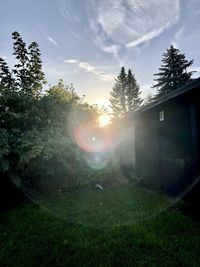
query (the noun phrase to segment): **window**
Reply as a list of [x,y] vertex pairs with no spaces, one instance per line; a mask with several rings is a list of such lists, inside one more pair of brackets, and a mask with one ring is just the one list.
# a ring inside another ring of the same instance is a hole
[[164,111],[160,111],[159,114],[159,121],[164,121]]

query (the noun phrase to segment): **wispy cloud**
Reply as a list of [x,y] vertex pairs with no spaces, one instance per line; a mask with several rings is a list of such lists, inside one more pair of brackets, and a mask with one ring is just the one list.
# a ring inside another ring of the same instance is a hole
[[115,56],[119,54],[120,49],[134,47],[147,42],[158,36],[166,30],[173,26],[178,21],[179,15],[179,4],[180,0],[164,0],[160,1],[150,0],[145,0],[141,1],[137,0],[104,0],[98,1],[88,0],[86,7],[87,15],[94,42],[102,51],[113,54]]
[[180,45],[181,39],[183,35],[184,31],[184,26],[182,26],[175,34],[173,40],[172,39],[172,43],[177,49]]
[[53,45],[57,47],[58,45],[58,44],[52,37],[48,36],[47,35],[47,40],[53,44]]
[[148,42],[152,39],[158,36],[163,32],[170,26],[168,25],[166,25],[157,30],[154,30],[145,34],[141,37],[131,42],[126,44],[126,47],[135,47],[141,44]]
[[79,17],[76,15],[75,14],[72,10],[72,6],[73,0],[56,0],[56,2],[58,6],[59,11],[63,18],[68,21],[75,22],[79,22]]
[[67,59],[69,60],[64,60],[65,63],[73,64],[79,62],[75,59]]
[[69,33],[76,39],[80,41],[84,39],[83,38],[82,34],[75,31],[76,30],[69,29]]
[[58,7],[60,12],[63,17],[63,18],[71,20],[72,19],[70,9],[70,2],[72,1],[68,0],[56,0]]
[[65,63],[74,65],[76,67],[85,71],[86,72],[93,74],[97,79],[102,81],[109,82],[114,80],[114,75],[106,73],[102,70],[100,70],[90,64],[91,63],[81,61],[74,59],[68,59],[64,61]]

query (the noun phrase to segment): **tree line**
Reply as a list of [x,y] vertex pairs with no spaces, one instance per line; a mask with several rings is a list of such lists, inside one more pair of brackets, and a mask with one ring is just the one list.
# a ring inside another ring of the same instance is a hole
[[40,50],[38,44],[34,42],[27,46],[18,32],[12,33],[13,45],[13,53],[16,63],[11,70],[4,59],[0,57],[0,176],[3,174],[15,181],[18,185],[29,192],[35,188],[47,188],[57,190],[59,188],[78,186],[102,181],[102,179],[109,177],[111,166],[102,170],[94,170],[89,167],[83,158],[85,154],[74,141],[71,134],[76,126],[81,122],[94,121],[100,112],[97,108],[86,103],[82,97],[78,96],[73,86],[74,85],[66,86],[62,79],[55,85],[49,88],[46,92],[42,92],[43,87],[46,82],[45,75],[42,69],[42,63]]
[[[171,45],[163,55],[162,58],[162,63],[158,73],[154,74],[155,77],[154,82],[157,82],[151,87],[157,89],[157,93],[153,96],[149,95],[147,102],[151,102],[158,99],[163,96],[178,88],[179,88],[188,83],[192,80],[192,75],[195,71],[188,71],[188,68],[193,64],[193,60],[188,61],[185,56],[185,54],[181,53],[180,50]],[[129,69],[127,75],[123,66],[120,72],[115,81],[114,85],[110,94],[110,106],[112,110],[114,117],[121,118],[125,116],[129,112],[133,112],[140,108],[143,103],[140,95],[141,93],[140,88],[132,71]]]
[[[88,104],[76,92],[73,85],[66,86],[62,80],[42,94],[42,89],[47,82],[42,67],[41,53],[38,44],[34,42],[27,46],[18,32],[12,33],[13,45],[13,56],[15,57],[16,63],[11,70],[4,59],[0,57],[0,175],[3,173],[18,182],[22,187],[31,188],[39,186],[42,183],[50,185],[54,184],[54,188],[67,185],[68,186],[82,185],[104,179],[108,179],[112,172],[112,165],[100,170],[92,170],[83,159],[84,153],[76,144],[70,135],[70,131],[81,122],[76,118],[81,117],[82,121],[87,121],[89,120],[94,122],[100,111],[95,107]],[[185,55],[181,54],[179,50],[171,46],[163,56],[163,63],[154,81],[158,82],[154,85],[158,90],[155,100],[187,83],[191,80],[192,73],[186,70],[192,65],[193,61],[186,60]],[[135,76],[129,68],[128,74],[123,66],[120,72],[116,79],[111,94],[110,101],[114,116],[120,118],[125,116],[129,112],[133,112],[139,108],[142,104],[141,92]],[[76,112],[72,114],[71,120],[68,120],[69,115],[72,110]]]

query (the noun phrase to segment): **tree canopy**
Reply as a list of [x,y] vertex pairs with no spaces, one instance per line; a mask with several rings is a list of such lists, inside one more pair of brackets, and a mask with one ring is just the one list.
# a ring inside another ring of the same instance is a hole
[[[71,136],[72,128],[81,121],[75,119],[80,115],[83,120],[90,120],[96,117],[99,111],[98,109],[84,102],[82,98],[78,96],[72,84],[66,86],[61,78],[56,85],[51,87],[44,93],[41,92],[46,81],[42,66],[41,54],[37,43],[33,42],[27,47],[19,33],[13,32],[13,48],[16,61],[14,67],[11,71],[4,59],[0,57],[0,173],[4,173],[16,181],[20,182],[22,188],[36,188],[42,184],[54,186],[55,191],[57,187],[76,185],[89,183],[95,179],[94,171],[89,167],[83,157],[85,152],[76,144]],[[69,120],[72,115],[73,125]]]
[[163,63],[159,69],[158,73],[154,74],[154,76],[158,77],[153,80],[157,83],[152,86],[152,88],[157,88],[157,93],[155,97],[155,99],[157,99],[182,86],[190,82],[193,71],[188,71],[188,67],[189,67],[193,64],[193,60],[188,61],[185,56],[185,54],[182,54],[179,49],[175,48],[172,44],[163,55],[162,61]]

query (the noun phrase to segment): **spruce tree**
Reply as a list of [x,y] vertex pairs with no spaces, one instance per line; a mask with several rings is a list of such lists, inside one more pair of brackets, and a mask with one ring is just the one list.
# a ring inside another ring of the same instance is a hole
[[140,97],[140,89],[138,84],[135,78],[134,74],[132,74],[132,72],[129,68],[127,78],[126,93],[127,107],[127,111],[129,112],[137,110],[141,105],[143,101]]
[[157,88],[157,93],[155,97],[155,99],[157,99],[182,86],[190,82],[193,71],[187,71],[187,68],[191,66],[193,64],[193,60],[188,61],[185,57],[185,54],[180,53],[180,49],[174,48],[172,44],[163,55],[162,61],[163,63],[159,69],[159,73],[153,74],[159,78],[154,79],[157,83],[151,87],[153,88]]
[[136,81],[135,77],[130,69],[128,71],[128,75],[126,74],[125,69],[126,68],[122,67],[120,73],[116,79],[115,78],[115,83],[111,92],[110,91],[111,98],[109,99],[111,104],[112,111],[114,116],[119,118],[123,117],[129,112],[137,110],[141,105],[142,104],[142,100],[140,97],[140,93],[139,86]]
[[120,73],[116,79],[115,78],[115,83],[111,92],[110,93],[111,97],[109,100],[111,104],[111,107],[113,111],[113,115],[116,117],[123,117],[127,113],[126,106],[126,85],[127,81],[126,78],[127,76],[125,72],[125,68],[123,67],[122,66]]

